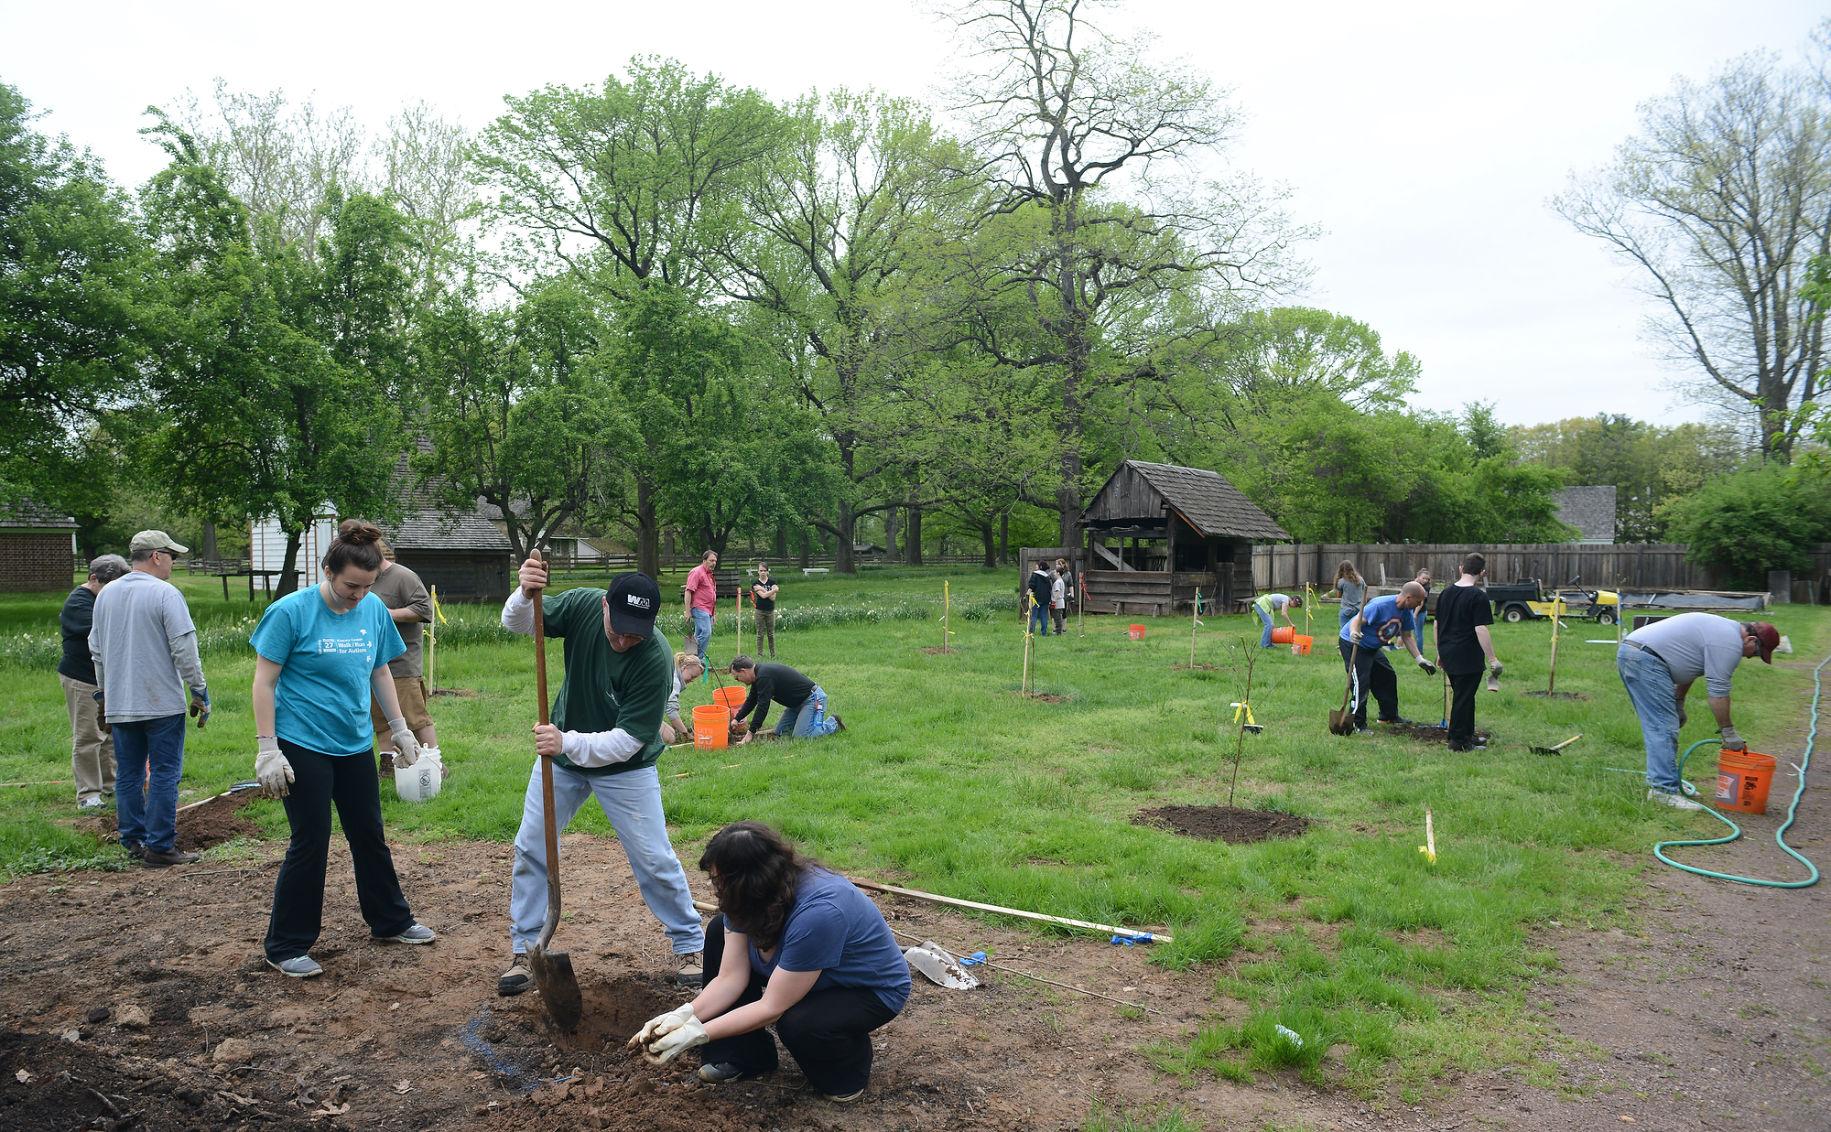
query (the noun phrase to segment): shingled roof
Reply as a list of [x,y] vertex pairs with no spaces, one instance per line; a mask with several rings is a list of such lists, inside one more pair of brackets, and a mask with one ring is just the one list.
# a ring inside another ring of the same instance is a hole
[[50,528],[63,529],[74,529],[77,525],[73,517],[60,514],[29,499],[20,499],[9,503],[0,503],[0,527],[42,529]]
[[1128,460],[1114,474],[1115,478],[1128,468],[1140,476],[1163,501],[1204,537],[1220,536],[1246,539],[1287,540],[1292,537],[1268,515],[1219,474],[1210,470],[1132,460]]
[[391,546],[405,550],[484,550],[508,552],[512,549],[509,540],[484,514],[481,507],[462,509],[450,508],[439,502],[436,483],[420,479],[411,473],[403,456],[394,469],[391,486],[402,499],[405,513],[399,523],[379,524]]
[[1555,495],[1556,517],[1561,521],[1577,528],[1580,542],[1613,543],[1615,538],[1617,499],[1617,488],[1614,484],[1567,487]]

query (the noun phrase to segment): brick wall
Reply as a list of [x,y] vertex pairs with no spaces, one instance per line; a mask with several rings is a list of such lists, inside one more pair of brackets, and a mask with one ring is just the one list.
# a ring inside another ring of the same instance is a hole
[[73,585],[75,559],[70,531],[16,532],[0,531],[0,592],[66,591]]

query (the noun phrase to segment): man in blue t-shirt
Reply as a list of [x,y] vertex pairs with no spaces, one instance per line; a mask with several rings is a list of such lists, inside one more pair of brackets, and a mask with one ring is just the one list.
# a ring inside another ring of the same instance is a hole
[[1418,613],[1428,597],[1420,582],[1407,582],[1397,594],[1372,599],[1341,629],[1338,646],[1351,680],[1354,724],[1357,731],[1367,731],[1366,699],[1369,692],[1379,702],[1379,722],[1404,722],[1399,715],[1396,673],[1383,651],[1395,640],[1402,644],[1423,671],[1434,676],[1437,668],[1421,652],[1415,638]]

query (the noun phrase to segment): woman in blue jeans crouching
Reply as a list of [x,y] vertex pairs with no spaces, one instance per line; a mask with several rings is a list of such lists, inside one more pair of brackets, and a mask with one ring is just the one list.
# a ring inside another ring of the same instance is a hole
[[802,856],[771,827],[742,821],[725,827],[713,836],[699,862],[714,887],[722,914],[707,926],[704,959],[705,987],[694,1000],[648,1022],[628,1043],[659,1065],[692,1048],[704,1046],[699,1077],[718,1084],[773,1071],[779,1065],[776,1044],[765,1028],[771,1025],[814,1089],[831,1101],[857,1101],[867,1085],[874,1052],[869,1034],[901,1012],[912,988],[907,962],[876,905],[845,878]]

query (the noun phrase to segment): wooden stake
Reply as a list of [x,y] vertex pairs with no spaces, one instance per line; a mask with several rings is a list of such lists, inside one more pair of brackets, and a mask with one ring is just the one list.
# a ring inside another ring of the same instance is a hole
[[1200,624],[1199,616],[1201,605],[1201,591],[1198,585],[1195,591],[1195,599],[1192,611],[1191,644],[1189,667],[1193,669],[1196,663],[1197,649],[1197,631]]
[[1552,605],[1553,632],[1550,657],[1547,696],[1555,694],[1555,673],[1561,624],[1562,601],[1561,594],[1554,594]]
[[1026,592],[1023,653],[1020,689],[1023,694],[1029,696],[1031,689],[1031,656],[1033,633],[1031,629],[1034,597]]

